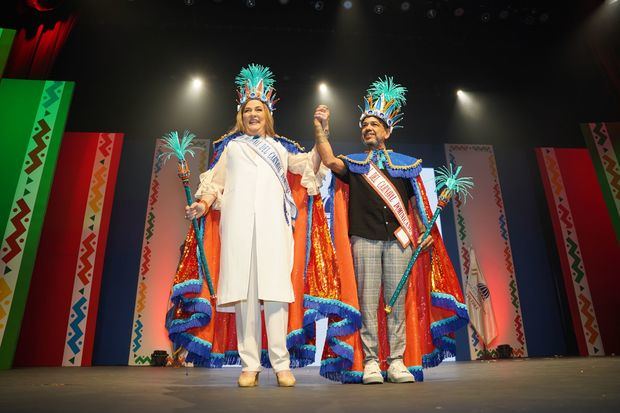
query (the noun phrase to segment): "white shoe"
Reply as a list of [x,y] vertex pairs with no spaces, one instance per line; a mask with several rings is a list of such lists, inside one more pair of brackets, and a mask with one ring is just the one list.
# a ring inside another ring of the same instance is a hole
[[382,384],[384,380],[379,366],[376,361],[373,360],[366,363],[364,367],[363,378],[363,384]]
[[415,379],[411,372],[408,370],[400,359],[392,361],[389,367],[387,373],[388,381],[394,383],[410,383],[415,382]]

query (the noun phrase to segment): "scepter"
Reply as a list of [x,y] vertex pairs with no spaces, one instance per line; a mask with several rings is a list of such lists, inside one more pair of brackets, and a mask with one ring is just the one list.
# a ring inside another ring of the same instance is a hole
[[467,196],[471,196],[468,190],[474,186],[472,177],[458,177],[462,167],[458,166],[454,172],[451,163],[448,168],[444,166],[438,169],[436,179],[437,191],[441,190],[438,199],[438,204],[431,220],[427,224],[421,241],[414,251],[412,256],[402,277],[389,302],[384,309],[387,314],[391,313],[392,308],[401,292],[409,277],[411,270],[417,259],[421,251],[423,242],[429,235],[433,226],[438,218],[441,212],[455,194],[465,202]]
[[[172,131],[162,137],[164,142],[163,146],[170,150],[159,155],[164,161],[164,163],[174,155],[178,160],[177,168],[179,177],[183,185],[188,207],[193,203],[193,198],[191,193],[189,180],[190,176],[190,169],[185,157],[188,154],[195,156],[193,149],[189,147],[196,135],[186,130],[180,139],[177,131]],[[205,255],[202,236],[197,219],[193,217],[192,224],[196,237],[199,250],[199,262],[205,275],[206,280],[211,297],[214,298],[215,294]]]

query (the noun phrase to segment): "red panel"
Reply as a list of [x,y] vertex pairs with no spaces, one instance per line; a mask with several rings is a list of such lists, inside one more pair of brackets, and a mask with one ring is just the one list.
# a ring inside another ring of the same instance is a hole
[[620,324],[617,317],[617,301],[618,291],[615,285],[620,271],[620,247],[617,242],[611,221],[589,153],[586,149],[555,149],[578,236],[594,307],[606,354],[618,353],[620,349]]
[[[605,354],[619,353],[620,347],[620,325],[617,320],[617,288],[615,284],[620,266],[620,250],[595,172],[592,162],[586,149],[555,149],[555,153],[578,240],[588,283]],[[558,250],[559,254],[576,336],[581,355],[588,355],[585,338],[581,324],[578,304],[576,299],[566,251]],[[564,242],[558,214],[556,210],[548,172],[541,154],[541,150],[537,148],[537,155],[556,237],[556,241],[561,249]]]
[[18,345],[14,361],[14,366],[61,366],[77,259],[82,232],[83,221],[97,143],[97,139],[84,139],[78,134],[68,133],[64,135],[53,183],[32,278]]
[[95,266],[93,272],[93,277],[91,295],[88,314],[82,360],[81,366],[92,366],[92,361],[93,345],[95,337],[99,298],[104,259],[111,213],[112,209],[115,187],[123,140],[123,134],[116,133],[115,137],[109,169],[106,188],[106,192],[104,197],[102,215],[100,225],[99,239],[97,247]]
[[558,248],[558,255],[560,260],[566,293],[571,313],[571,317],[580,355],[585,356],[589,355],[579,315],[579,308],[575,294],[568,260],[565,251],[561,249],[564,243],[560,221],[556,209],[554,197],[549,179],[549,175],[540,149],[536,149],[536,153],[538,161],[546,196],[553,227]]

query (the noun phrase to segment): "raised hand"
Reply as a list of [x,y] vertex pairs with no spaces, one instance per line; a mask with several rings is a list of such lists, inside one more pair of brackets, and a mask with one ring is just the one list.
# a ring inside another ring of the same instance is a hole
[[330,112],[329,108],[325,105],[320,105],[315,109],[314,119],[314,123],[316,127],[320,126],[324,132],[329,133],[329,124]]

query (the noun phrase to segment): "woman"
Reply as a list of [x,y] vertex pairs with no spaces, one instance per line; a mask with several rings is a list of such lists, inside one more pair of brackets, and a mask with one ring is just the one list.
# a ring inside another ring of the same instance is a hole
[[[219,272],[217,292],[217,314],[234,308],[238,355],[243,368],[237,384],[242,387],[257,386],[262,364],[270,364],[276,373],[279,386],[292,387],[296,380],[290,371],[291,359],[289,351],[295,338],[289,332],[289,305],[298,299],[303,302],[303,284],[295,294],[291,275],[296,247],[294,242],[293,225],[303,202],[298,201],[300,190],[292,191],[288,172],[301,176],[301,181],[297,180],[309,195],[318,194],[318,183],[312,165],[320,165],[314,153],[302,153],[298,144],[275,134],[272,113],[275,101],[272,75],[268,68],[257,65],[250,65],[239,73],[236,79],[239,95],[239,103],[235,127],[224,137],[214,143],[215,153],[211,168],[200,176],[200,186],[196,194],[197,201],[186,208],[186,219],[203,217],[211,210],[219,210]],[[264,310],[269,363],[261,353],[262,336],[261,303]],[[312,361],[310,355],[300,355],[296,349],[295,366],[302,366]],[[189,342],[181,337],[174,338],[171,330],[173,341],[191,350],[192,345],[200,342]],[[217,273],[218,260],[206,253],[212,271]],[[206,238],[217,232],[216,224],[205,230]],[[217,335],[231,324],[220,321]],[[223,351],[227,364],[233,360]],[[216,338],[208,343],[214,347]],[[208,365],[214,364],[211,356]]]

